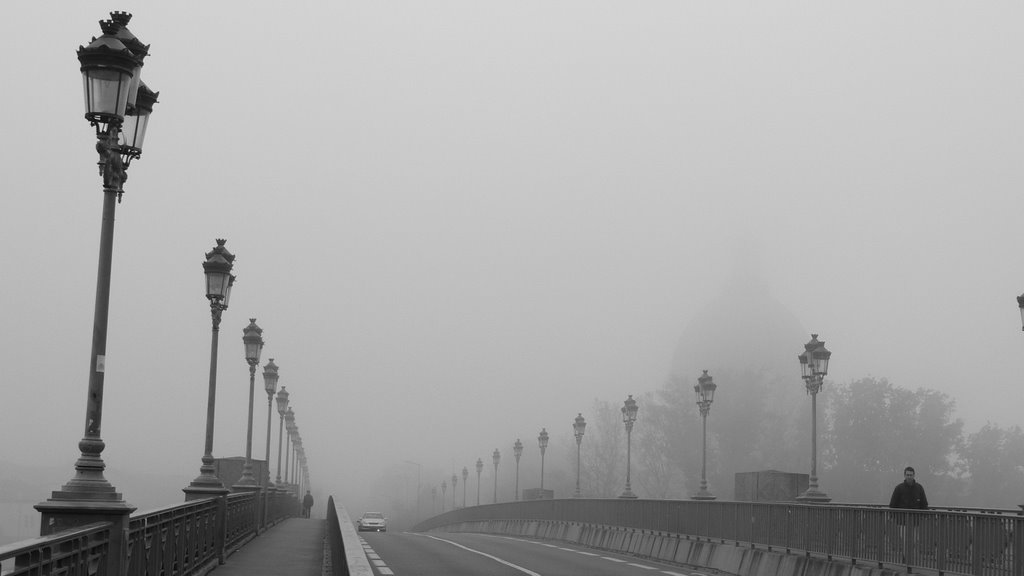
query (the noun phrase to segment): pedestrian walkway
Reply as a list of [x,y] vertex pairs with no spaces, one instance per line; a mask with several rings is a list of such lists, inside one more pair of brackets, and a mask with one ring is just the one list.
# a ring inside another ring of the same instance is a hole
[[324,560],[324,541],[326,521],[322,519],[310,519],[298,517],[288,519],[270,528],[251,540],[227,558],[225,564],[217,567],[211,574],[215,576],[322,576]]

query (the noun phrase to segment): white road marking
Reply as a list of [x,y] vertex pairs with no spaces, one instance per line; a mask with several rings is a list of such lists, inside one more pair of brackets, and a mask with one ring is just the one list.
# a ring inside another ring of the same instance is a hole
[[662,573],[667,575],[670,576],[690,576],[688,575],[676,572],[668,571],[662,571]]
[[494,556],[465,546],[455,542],[426,534],[422,535],[435,540],[447,543],[470,552],[489,558],[499,563],[520,571],[531,576],[541,576],[540,574]]
[[384,567],[383,568],[379,568],[379,570],[380,574],[388,576],[393,576],[394,572],[388,568]]
[[619,559],[608,557],[603,557],[603,556],[600,558],[614,562],[621,563],[625,563],[628,561]]
[[575,552],[582,555],[591,556],[599,556],[598,554],[577,550],[572,550]]
[[386,563],[383,561],[378,559],[376,560],[372,560],[372,562],[375,566],[380,567],[386,567]]
[[648,570],[656,570],[656,568],[655,567],[649,566],[633,563],[628,563],[628,565]]

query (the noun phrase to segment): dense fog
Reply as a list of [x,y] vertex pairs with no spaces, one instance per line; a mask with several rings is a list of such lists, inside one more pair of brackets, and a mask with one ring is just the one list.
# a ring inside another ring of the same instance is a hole
[[[0,420],[0,543],[36,533],[39,515],[31,508],[73,476],[85,414],[102,195],[93,130],[84,119],[77,48],[90,41],[111,9],[133,12],[130,29],[151,48],[142,76],[158,96],[142,157],[131,164],[117,213],[103,411],[106,478],[142,510],[179,502],[203,455],[212,326],[200,266],[217,238],[226,238],[238,279],[221,325],[214,456],[245,455],[249,377],[240,336],[252,317],[264,331],[261,367],[273,357],[294,408],[318,504],[333,494],[355,514],[378,508],[404,524],[450,505],[476,504],[478,457],[481,503],[494,499],[493,450],[499,449],[498,499],[514,497],[516,439],[521,439],[520,488],[540,487],[539,431],[549,431],[544,484],[560,498],[575,491],[576,449],[571,423],[580,412],[589,422],[581,447],[582,491],[593,497],[616,497],[624,488],[626,439],[619,408],[630,393],[640,406],[631,444],[632,489],[641,497],[687,498],[700,483],[701,424],[692,387],[705,369],[719,386],[708,417],[708,483],[719,498],[732,498],[734,473],[755,470],[810,471],[810,406],[796,357],[815,332],[834,354],[817,404],[820,487],[837,502],[886,502],[905,465],[914,465],[933,505],[1011,508],[1020,503],[1024,446],[1017,390],[1024,367],[1024,338],[1014,297],[1024,291],[1019,216],[1024,210],[1021,3],[858,2],[854,4],[674,2],[392,2],[102,3],[91,0],[67,4],[19,1],[5,5],[0,63],[10,80],[3,94],[5,201],[0,217],[5,415]],[[258,371],[252,452],[262,460],[268,419]],[[274,412],[271,468],[276,467],[278,418]]]

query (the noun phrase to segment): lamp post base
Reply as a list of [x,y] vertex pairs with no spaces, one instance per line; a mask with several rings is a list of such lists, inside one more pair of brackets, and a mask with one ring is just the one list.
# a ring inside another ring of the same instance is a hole
[[810,488],[802,494],[796,497],[797,501],[802,503],[819,504],[829,503],[832,500],[825,493],[813,488]]
[[619,497],[619,498],[626,499],[636,499],[639,497],[633,493],[628,487]]
[[691,496],[691,500],[700,500],[707,501],[714,500],[718,497],[715,496],[706,489],[702,489],[695,494]]

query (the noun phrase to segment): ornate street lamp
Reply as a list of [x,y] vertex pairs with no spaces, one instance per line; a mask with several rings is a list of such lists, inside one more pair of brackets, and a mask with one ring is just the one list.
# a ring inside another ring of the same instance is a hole
[[456,502],[457,493],[456,489],[457,487],[458,479],[457,475],[453,472],[451,479],[452,480],[453,500],[452,508],[454,511],[457,507]]
[[185,489],[186,499],[190,500],[223,494],[227,492],[219,478],[215,475],[214,460],[212,453],[214,434],[216,387],[219,329],[222,312],[228,308],[232,288],[236,278],[232,273],[234,256],[224,247],[226,240],[217,238],[217,245],[206,256],[206,260],[203,265],[206,282],[206,295],[210,303],[212,322],[211,352],[206,424],[205,447],[199,476]]
[[441,485],[442,493],[442,499],[441,512],[443,513],[445,510],[445,502],[447,486],[447,481],[443,480]]
[[826,349],[823,341],[818,341],[818,334],[812,334],[812,338],[805,346],[805,350],[798,357],[801,367],[802,376],[807,392],[811,396],[812,408],[812,464],[808,488],[805,492],[797,497],[797,501],[812,503],[827,503],[832,499],[819,489],[817,474],[817,444],[816,397],[823,384],[823,380],[827,373],[831,352]]
[[280,489],[282,482],[281,475],[281,460],[285,418],[288,407],[288,393],[285,386],[282,386],[276,397],[276,408],[279,415],[279,441],[277,463],[277,469],[275,483]]
[[1024,294],[1017,297],[1017,300],[1021,315],[1022,321],[1022,330],[1024,330]]
[[499,450],[496,448],[492,455],[492,459],[494,467],[494,498],[493,503],[497,504],[497,478],[498,466],[501,458]]
[[[111,295],[111,267],[114,250],[114,228],[115,198],[120,201],[129,160],[141,154],[117,145],[126,118],[142,113],[133,107],[146,48],[126,27],[132,15],[126,12],[111,12],[111,19],[98,23],[103,35],[77,50],[85,98],[85,117],[96,130],[96,151],[99,155],[99,174],[103,180],[103,207],[99,235],[99,260],[96,273],[96,296],[92,320],[92,345],[89,357],[89,379],[85,413],[85,431],[78,445],[81,454],[75,464],[75,477],[35,507],[42,513],[42,536],[65,529],[102,520],[116,523],[113,530],[120,531],[135,507],[127,503],[103,474],[104,463],[100,455],[106,446],[101,437],[103,406],[103,381],[106,359],[106,328],[109,318]],[[157,94],[152,92],[153,96],[146,101],[146,122],[157,100]],[[121,543],[111,545],[111,553],[119,553]]]
[[244,490],[250,490],[258,485],[253,471],[252,454],[252,439],[254,400],[255,371],[260,359],[260,355],[264,344],[262,337],[263,330],[257,325],[254,318],[250,318],[250,323],[243,331],[243,341],[246,360],[249,366],[250,377],[246,447],[246,456],[242,474],[235,487]]
[[575,419],[573,425],[574,434],[577,445],[577,467],[576,490],[573,497],[577,498],[582,497],[580,480],[581,476],[580,471],[581,473],[581,443],[585,432],[586,422],[581,413],[578,413],[578,415]]
[[544,482],[544,460],[545,454],[549,441],[549,436],[545,428],[543,428],[538,437],[538,444],[541,455],[541,468],[540,489],[543,490]]
[[269,464],[271,441],[273,401],[277,389],[277,385],[279,378],[279,368],[274,362],[272,357],[265,366],[263,374],[265,389],[268,399],[267,424],[266,429],[267,429],[265,449],[265,476],[261,475],[261,483],[265,477],[267,482],[264,498],[264,525],[268,517],[270,495],[270,489],[275,486],[269,479]]
[[[109,20],[100,22],[102,35],[78,50],[86,106],[85,117],[96,130],[100,169],[104,192],[87,399],[84,433],[79,443],[80,456],[75,464],[76,475],[57,491],[52,492],[51,498],[34,507],[42,513],[41,536],[71,527],[101,520],[116,521],[115,533],[135,508],[127,503],[103,475],[104,464],[101,454],[105,447],[101,434],[106,347],[110,291],[115,199],[120,199],[127,166],[126,162],[134,153],[117,145],[126,116],[141,113],[128,106],[129,100],[134,101],[139,85],[133,80],[139,77],[147,49],[126,28],[131,14],[114,12]],[[147,118],[156,100],[155,92],[145,113]],[[118,35],[133,39],[132,45],[126,45]],[[120,543],[111,546],[111,554],[120,551]]]
[[519,501],[519,473],[520,461],[523,451],[523,445],[518,437],[513,447],[513,451],[516,462],[516,464],[515,500]]
[[290,480],[290,464],[293,440],[297,431],[295,424],[295,418],[293,409],[290,405],[285,412],[285,426],[287,434],[287,440],[285,448],[285,474],[284,483],[287,488]]
[[717,387],[707,370],[703,370],[703,375],[698,378],[698,384],[694,386],[697,399],[697,403],[702,419],[702,426],[703,430],[702,439],[702,467],[700,488],[697,494],[690,498],[697,500],[712,500],[717,498],[709,492],[707,488],[706,472],[707,438],[707,417],[714,398],[714,394]]
[[463,495],[463,508],[465,508],[467,504],[467,500],[466,495],[467,495],[468,477],[469,473],[468,468],[464,466],[462,470],[463,488],[464,486]]
[[437,509],[436,502],[437,488],[438,487],[435,486],[431,487],[432,501],[432,513],[436,513]]
[[630,477],[631,461],[631,433],[637,417],[638,407],[635,401],[630,394],[621,409],[622,417],[627,433],[627,471],[625,488],[623,492],[619,497],[622,498],[638,498],[631,490],[631,481]]
[[478,507],[480,504],[480,480],[481,474],[483,467],[483,461],[479,457],[476,463],[476,468],[478,479],[477,501],[476,504]]

